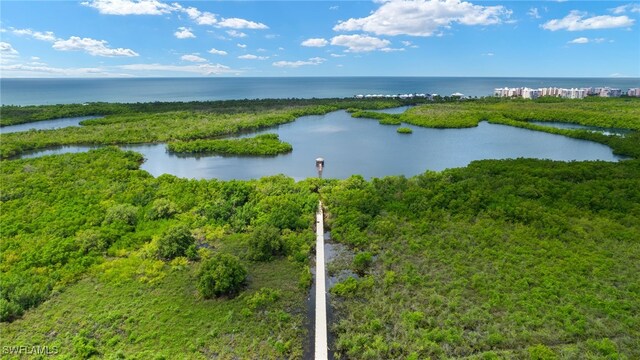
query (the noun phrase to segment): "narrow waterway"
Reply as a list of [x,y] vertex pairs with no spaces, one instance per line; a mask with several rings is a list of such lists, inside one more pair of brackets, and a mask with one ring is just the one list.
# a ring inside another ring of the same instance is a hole
[[91,119],[102,118],[99,116],[86,116],[80,117],[64,118],[40,121],[14,125],[0,127],[0,134],[4,134],[27,131],[32,130],[50,130],[64,128],[74,126],[80,126],[80,122]]

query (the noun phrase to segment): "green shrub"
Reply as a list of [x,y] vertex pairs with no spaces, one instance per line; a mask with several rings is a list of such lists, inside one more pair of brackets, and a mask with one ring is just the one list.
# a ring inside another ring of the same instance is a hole
[[618,353],[616,344],[612,340],[605,338],[599,341],[595,340],[587,340],[587,344],[589,348],[595,351],[598,355],[607,356],[610,358],[615,357]]
[[0,321],[5,322],[9,322],[19,317],[23,314],[23,309],[17,304],[13,302],[7,300],[3,298],[0,298]]
[[358,282],[355,278],[349,277],[343,281],[336,284],[334,286],[331,290],[332,293],[338,296],[345,297],[353,296],[356,292],[358,287]]
[[300,288],[306,289],[310,287],[312,285],[313,281],[313,276],[308,265],[305,265],[304,269],[301,273],[300,275],[298,284]]
[[137,218],[138,208],[130,204],[118,204],[111,207],[107,210],[104,222],[106,224],[110,224],[119,222],[128,225],[134,226],[137,222]]
[[185,256],[188,248],[193,245],[194,245],[195,241],[188,227],[184,225],[177,225],[166,230],[161,236],[158,241],[157,258],[165,260],[170,260],[179,256]]
[[110,243],[109,239],[102,234],[98,229],[87,229],[79,231],[76,235],[75,238],[76,243],[83,252],[84,254],[88,254],[90,252],[94,250],[99,251],[105,251],[109,247]]
[[251,310],[263,309],[276,302],[281,296],[281,291],[268,288],[262,288],[250,297],[247,301],[248,305]]
[[252,260],[263,261],[267,261],[272,260],[274,256],[282,255],[284,249],[279,229],[275,227],[266,224],[264,225],[260,225],[254,228],[249,239],[249,256]]
[[397,132],[401,134],[410,134],[414,131],[410,128],[406,127],[399,127],[398,129],[397,127]]
[[185,252],[185,254],[188,259],[192,261],[196,261],[200,259],[200,254],[198,253],[198,249],[196,245],[197,244],[193,244],[189,246]]
[[229,254],[222,253],[218,253],[211,258],[203,262],[202,266],[198,274],[197,287],[200,294],[206,299],[224,295],[233,294],[239,290],[245,282],[248,272],[237,257]]
[[557,359],[557,355],[548,347],[539,343],[538,345],[532,346],[528,348],[529,355],[531,360],[552,360]]
[[80,334],[73,338],[73,344],[74,352],[77,358],[83,359],[87,359],[95,355],[100,354],[96,348],[96,341],[88,337],[85,332],[81,332]]
[[174,203],[166,199],[157,199],[152,203],[151,208],[148,214],[149,219],[156,219],[169,218],[174,215],[177,211]]
[[356,254],[353,260],[353,268],[359,275],[363,275],[370,266],[372,262],[373,256],[371,252],[365,252],[367,251]]

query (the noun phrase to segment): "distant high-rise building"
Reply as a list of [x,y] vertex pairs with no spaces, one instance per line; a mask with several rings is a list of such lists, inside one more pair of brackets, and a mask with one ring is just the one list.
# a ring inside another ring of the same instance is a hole
[[[575,99],[582,99],[589,95],[597,95],[603,97],[616,97],[621,96],[622,92],[620,89],[614,89],[606,87],[599,87],[595,88],[591,87],[575,88],[570,88],[546,87],[535,89],[524,87],[519,87],[511,88],[506,87],[502,88],[495,88],[493,94],[497,97],[521,97],[525,99],[535,99],[542,96],[548,96]],[[628,96],[640,96],[640,88],[636,89],[630,89],[627,93]]]
[[640,88],[629,88],[627,92],[627,96],[634,97],[640,97]]

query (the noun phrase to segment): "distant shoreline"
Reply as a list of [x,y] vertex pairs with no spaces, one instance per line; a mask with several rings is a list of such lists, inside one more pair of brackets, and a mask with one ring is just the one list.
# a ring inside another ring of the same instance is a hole
[[496,87],[521,87],[538,88],[552,86],[567,88],[584,87],[640,88],[640,78],[583,78],[533,77],[439,77],[273,77],[147,78],[0,78],[0,90],[2,94],[0,101],[2,105],[44,105],[95,102],[124,103],[153,102],[181,102],[256,99],[323,98],[348,98],[358,94],[438,94],[447,95],[459,93],[472,97],[491,96]]

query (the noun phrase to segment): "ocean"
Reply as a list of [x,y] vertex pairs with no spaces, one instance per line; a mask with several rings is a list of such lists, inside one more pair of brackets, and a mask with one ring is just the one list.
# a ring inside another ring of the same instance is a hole
[[496,87],[517,87],[524,86],[533,88],[553,86],[566,88],[606,86],[626,90],[632,87],[640,87],[640,78],[526,78],[504,77],[281,77],[275,78],[222,77],[218,78],[119,78],[97,79],[0,79],[0,105],[28,105],[61,104],[92,102],[120,102],[193,101],[269,98],[319,98],[350,97],[360,94],[382,94],[425,93],[447,95],[458,92],[468,96],[490,96]]

